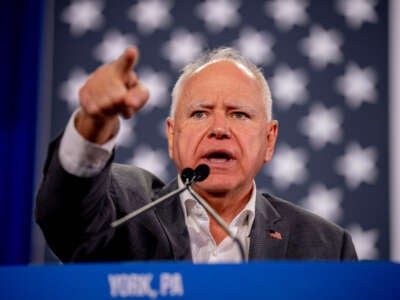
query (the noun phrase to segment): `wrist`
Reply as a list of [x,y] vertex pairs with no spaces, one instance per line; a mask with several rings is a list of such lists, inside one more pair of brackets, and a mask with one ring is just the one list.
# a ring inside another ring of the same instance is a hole
[[76,117],[75,122],[75,127],[78,132],[86,139],[91,142],[98,144],[103,144],[110,140],[118,132],[119,122],[117,115],[109,117],[94,117],[89,115],[81,108]]

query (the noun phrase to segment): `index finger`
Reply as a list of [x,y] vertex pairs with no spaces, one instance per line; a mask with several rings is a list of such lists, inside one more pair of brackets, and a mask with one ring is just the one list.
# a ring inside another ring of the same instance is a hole
[[130,72],[138,60],[139,56],[139,51],[134,47],[129,47],[127,48],[126,48],[123,54],[114,62],[117,70],[120,74],[123,74],[127,72]]

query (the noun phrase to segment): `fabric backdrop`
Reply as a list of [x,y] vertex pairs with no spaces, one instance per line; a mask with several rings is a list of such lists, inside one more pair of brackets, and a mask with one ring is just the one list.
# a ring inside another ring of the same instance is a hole
[[263,168],[256,180],[258,187],[303,206],[347,228],[352,234],[360,259],[388,259],[389,253],[388,137],[388,30],[387,1],[353,0],[314,1],[300,0],[245,1],[235,0],[179,1],[150,0],[142,1],[60,1],[52,6],[51,37],[47,41],[52,53],[51,78],[49,97],[50,114],[47,129],[53,138],[63,129],[70,114],[77,106],[77,90],[85,79],[98,65],[115,59],[127,45],[136,44],[141,51],[141,59],[136,69],[144,82],[148,85],[151,95],[148,105],[132,120],[124,121],[116,157],[117,161],[141,166],[168,180],[175,176],[174,166],[167,157],[164,123],[170,100],[169,93],[181,67],[205,50],[221,46],[233,46],[260,66],[270,83],[274,102],[274,117],[281,123],[277,148],[273,160]]
[[[117,57],[128,44],[136,44],[141,51],[141,60],[136,70],[152,92],[150,102],[134,119],[124,122],[117,152],[117,161],[142,166],[168,180],[175,176],[174,165],[168,160],[163,122],[168,113],[169,93],[181,67],[204,50],[220,46],[233,46],[261,66],[270,83],[274,102],[274,117],[280,121],[280,134],[274,160],[263,168],[256,180],[259,189],[274,193],[344,226],[352,234],[360,259],[388,259],[391,245],[389,223],[399,217],[393,209],[390,214],[388,175],[392,167],[389,163],[388,119],[394,115],[389,113],[388,84],[388,1],[380,0],[263,0],[257,1],[223,0],[174,1],[170,0],[109,1],[103,0],[52,0],[42,1],[20,0],[4,3],[1,21],[2,54],[0,89],[1,96],[0,137],[1,162],[0,181],[0,264],[21,264],[54,260],[37,226],[32,223],[32,202],[38,183],[48,141],[62,131],[71,111],[77,106],[77,90],[89,73],[99,65]],[[396,232],[392,228],[391,237],[397,237]]]
[[34,190],[33,176],[35,165],[35,145],[37,110],[39,86],[39,65],[41,38],[41,25],[43,13],[42,1],[27,0],[7,1],[1,4],[2,11],[0,31],[1,44],[0,51],[0,99],[2,106],[0,110],[0,258],[0,264],[24,264],[30,261],[32,209],[32,201]]

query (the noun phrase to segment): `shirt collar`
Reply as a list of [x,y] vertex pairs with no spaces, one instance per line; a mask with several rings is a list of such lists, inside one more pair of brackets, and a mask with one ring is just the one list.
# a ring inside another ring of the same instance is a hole
[[[239,212],[237,216],[232,220],[231,225],[235,226],[239,226],[244,225],[247,227],[246,232],[247,237],[250,233],[250,231],[255,217],[256,195],[257,190],[256,189],[256,185],[253,180],[253,187],[251,195],[249,200],[246,205],[241,212]],[[185,222],[187,223],[187,219],[190,214],[192,209],[197,205],[199,205],[187,189],[180,194],[180,199],[183,211],[184,211]],[[180,189],[184,184],[178,175],[178,185]]]

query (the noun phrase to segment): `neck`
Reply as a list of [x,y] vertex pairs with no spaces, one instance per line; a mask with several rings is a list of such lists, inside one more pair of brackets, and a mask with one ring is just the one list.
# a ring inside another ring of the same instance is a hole
[[218,213],[227,224],[230,224],[231,222],[247,204],[249,202],[253,188],[253,184],[247,188],[241,191],[227,192],[212,192],[199,189],[194,186],[194,190]]

